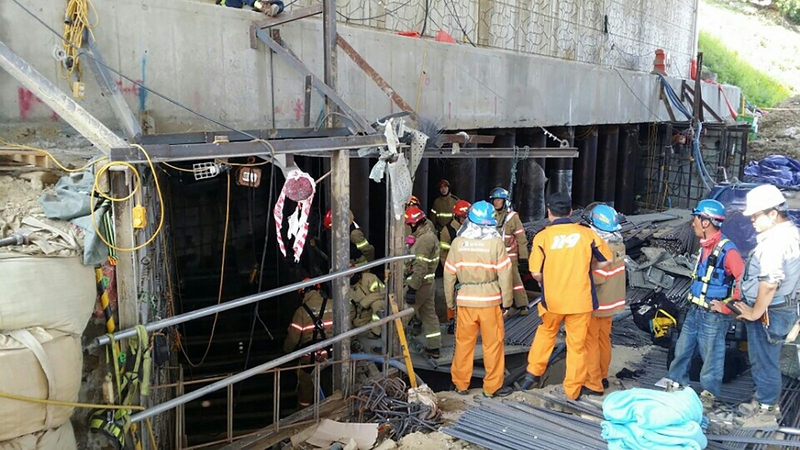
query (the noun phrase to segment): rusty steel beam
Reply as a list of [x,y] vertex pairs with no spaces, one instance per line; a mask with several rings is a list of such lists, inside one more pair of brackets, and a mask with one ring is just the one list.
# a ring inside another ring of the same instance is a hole
[[376,83],[381,90],[400,108],[404,111],[408,111],[412,120],[416,120],[416,113],[413,109],[386,81],[341,35],[338,35],[336,43],[344,52],[372,81]]
[[490,144],[494,143],[496,136],[490,135],[469,135],[469,139],[465,139],[463,135],[455,134],[443,134],[438,137],[439,142],[446,144],[449,143],[458,143],[462,145],[467,144]]

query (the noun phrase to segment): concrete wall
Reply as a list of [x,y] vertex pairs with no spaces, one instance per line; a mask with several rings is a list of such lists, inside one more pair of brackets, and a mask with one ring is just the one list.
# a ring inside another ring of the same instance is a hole
[[[424,115],[439,120],[442,127],[453,129],[504,128],[615,123],[633,123],[669,119],[658,97],[659,78],[650,74],[516,52],[408,38],[367,28],[340,25],[339,31],[411,105]],[[185,0],[140,0],[136,2],[95,2],[100,21],[94,32],[108,65],[189,107],[238,128],[298,127],[302,125],[304,80],[278,57],[274,57],[275,120],[273,124],[269,55],[263,44],[256,51],[249,47],[248,25],[260,16],[256,13]],[[59,68],[51,53],[60,40],[13,3],[0,2],[0,39],[41,72],[67,91],[70,85],[59,78]],[[135,114],[147,109],[154,116],[157,132],[209,130],[218,127],[124,80],[118,79],[126,99]],[[339,94],[370,121],[397,111],[397,107],[340,51],[339,56]],[[23,123],[55,120],[49,110],[7,74],[0,71],[0,123]],[[322,76],[322,23],[318,17],[280,26],[283,39],[314,72]],[[115,125],[113,116],[86,66],[87,97],[79,102],[108,125]],[[59,31],[63,12],[61,3],[50,0],[29,0],[35,13]],[[704,98],[715,110],[728,117],[727,109],[717,87],[705,86]],[[322,110],[322,98],[314,92],[311,108],[312,125]],[[739,88],[725,88],[734,106],[738,104]],[[420,84],[420,72],[426,74]]]

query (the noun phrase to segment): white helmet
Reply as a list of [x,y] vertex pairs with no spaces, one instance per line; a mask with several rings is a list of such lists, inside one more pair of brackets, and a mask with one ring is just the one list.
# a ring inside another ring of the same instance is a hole
[[756,187],[746,194],[746,208],[742,215],[751,216],[759,212],[774,208],[779,209],[783,209],[778,207],[786,202],[785,197],[778,188],[770,184],[765,184]]

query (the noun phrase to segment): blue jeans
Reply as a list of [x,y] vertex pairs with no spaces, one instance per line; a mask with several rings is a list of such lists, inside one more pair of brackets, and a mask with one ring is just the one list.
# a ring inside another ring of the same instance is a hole
[[767,329],[761,321],[746,322],[748,342],[748,352],[750,361],[752,377],[756,388],[755,397],[761,404],[774,405],[778,404],[782,386],[782,377],[780,369],[780,357],[783,341],[797,318],[797,309],[793,307],[786,307],[780,308],[770,307],[768,311],[770,325]]
[[715,396],[719,395],[723,378],[726,347],[725,346],[725,337],[731,325],[731,320],[728,315],[716,313],[691,305],[685,317],[676,346],[674,358],[670,365],[668,378],[686,387],[689,383],[689,370],[696,351],[700,354],[703,363],[700,375],[700,386]]

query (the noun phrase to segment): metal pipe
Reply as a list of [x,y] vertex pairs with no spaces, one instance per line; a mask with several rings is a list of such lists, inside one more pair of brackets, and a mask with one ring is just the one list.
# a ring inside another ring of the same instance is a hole
[[[401,255],[379,259],[358,267],[350,268],[346,270],[299,282],[268,291],[244,297],[217,305],[204,308],[146,324],[145,329],[149,332],[155,331],[216,313],[225,311],[289,293],[310,286],[327,282],[335,279],[344,277],[385,264],[412,259],[415,255]],[[117,341],[137,335],[136,329],[132,328],[113,334],[113,340]],[[112,340],[107,336],[100,336],[93,341],[96,346],[109,344]]]
[[[300,349],[264,364],[257,366],[194,391],[133,415],[130,419],[132,423],[136,423],[201,397],[205,395],[225,388],[229,385],[245,380],[268,370],[273,369],[309,353],[326,348],[335,343],[348,339],[373,328],[414,313],[414,308],[408,308],[397,313],[360,327],[352,329],[328,339]],[[366,265],[359,268],[366,269]]]
[[623,128],[624,133],[620,140],[617,164],[617,176],[615,198],[615,206],[617,210],[625,214],[632,214],[634,201],[635,191],[634,186],[638,162],[639,136],[637,125],[630,125]]

